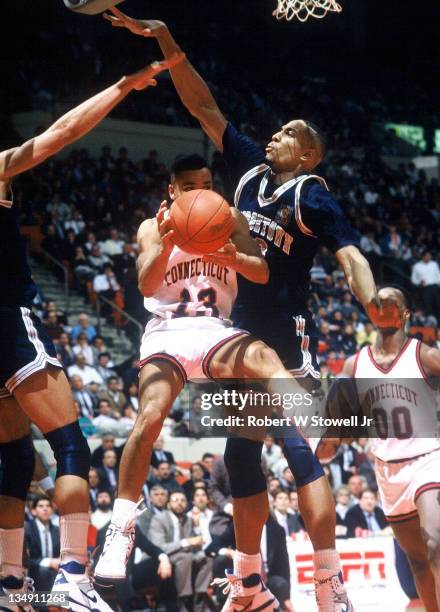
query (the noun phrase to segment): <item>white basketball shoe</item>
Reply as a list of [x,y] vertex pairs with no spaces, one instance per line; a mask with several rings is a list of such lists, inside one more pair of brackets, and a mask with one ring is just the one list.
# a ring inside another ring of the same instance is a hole
[[241,579],[235,576],[229,569],[225,571],[226,578],[222,579],[215,579],[212,584],[223,588],[223,594],[228,593],[228,597],[221,611],[222,612],[238,612],[245,611],[247,612],[258,611],[272,612],[279,609],[279,603],[276,598],[265,585],[260,575],[255,573]]
[[320,569],[315,572],[314,576],[316,600],[319,612],[355,612],[354,608],[347,595],[343,581],[342,572],[336,573],[335,571],[326,569]]

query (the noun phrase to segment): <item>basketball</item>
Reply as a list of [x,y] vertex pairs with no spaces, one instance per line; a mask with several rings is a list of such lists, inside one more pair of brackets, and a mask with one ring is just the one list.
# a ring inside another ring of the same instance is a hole
[[229,205],[222,196],[213,191],[207,190],[194,190],[184,193],[173,202],[170,212],[171,227],[174,231],[173,242],[184,251],[191,254],[205,254],[212,253],[223,247],[230,237],[233,226],[233,220]]
[[66,7],[74,12],[92,15],[98,14],[103,12],[114,6],[124,1],[122,0],[63,0]]

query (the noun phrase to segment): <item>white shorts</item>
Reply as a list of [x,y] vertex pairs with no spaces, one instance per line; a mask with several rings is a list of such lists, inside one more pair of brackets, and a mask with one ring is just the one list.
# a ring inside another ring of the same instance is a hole
[[176,365],[181,373],[184,383],[189,379],[193,380],[211,378],[209,367],[210,362],[215,353],[230,339],[241,336],[248,335],[248,332],[234,327],[227,321],[213,317],[185,317],[165,320],[155,317],[147,325],[141,342],[140,355],[140,367],[155,359],[165,359]]
[[418,457],[400,462],[384,462],[376,457],[375,464],[376,476],[383,509],[387,519],[391,524],[405,521],[417,516],[417,511],[415,503],[420,494],[430,489],[440,489],[440,449]]

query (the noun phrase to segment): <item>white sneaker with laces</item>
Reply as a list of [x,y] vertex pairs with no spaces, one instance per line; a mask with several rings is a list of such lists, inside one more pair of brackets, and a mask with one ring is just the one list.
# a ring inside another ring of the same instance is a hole
[[239,612],[243,611],[250,612],[255,612],[264,610],[267,612],[272,612],[279,609],[279,603],[276,598],[265,585],[259,574],[253,574],[241,579],[235,576],[229,569],[225,571],[226,578],[223,579],[217,578],[210,584],[225,588],[221,591],[225,594],[228,593],[228,597],[223,607],[221,612]]
[[124,581],[126,578],[126,566],[134,544],[135,532],[135,515],[133,514],[127,521],[122,529],[111,522],[107,530],[104,547],[95,569],[95,576],[98,582],[108,583]]
[[[60,568],[56,577],[51,593],[54,595],[63,593],[67,593],[68,609],[73,612],[83,612],[87,611],[94,612],[112,612],[110,606],[105,602],[94,588],[92,581],[88,575],[84,574],[79,577],[75,577],[74,581],[68,572]],[[62,603],[59,608],[64,609]],[[51,606],[52,608],[57,606]]]
[[11,577],[0,578],[0,611],[11,612],[34,612],[34,609],[31,604],[22,603],[16,604],[11,602],[9,596],[12,595],[20,595],[33,593],[35,591],[33,578],[24,577],[22,581],[11,576]]
[[355,612],[354,608],[347,595],[343,581],[341,572],[337,573],[333,570],[321,569],[316,571],[314,576],[316,600],[319,612]]

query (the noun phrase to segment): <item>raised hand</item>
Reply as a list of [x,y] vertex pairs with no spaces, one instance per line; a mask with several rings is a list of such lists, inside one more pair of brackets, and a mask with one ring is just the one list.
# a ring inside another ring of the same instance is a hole
[[403,309],[398,304],[398,303],[391,298],[385,299],[378,299],[377,302],[373,302],[368,305],[366,309],[368,315],[372,323],[379,329],[399,329],[403,327],[405,323],[405,320],[403,314]]
[[134,19],[123,13],[113,6],[110,10],[112,14],[104,13],[103,16],[106,20],[110,22],[113,27],[122,27],[127,29],[134,34],[146,37],[151,37],[156,38],[166,27],[165,23],[157,20],[140,20]]
[[160,61],[155,61],[139,71],[124,78],[124,82],[129,84],[136,90],[142,90],[150,86],[156,86],[157,82],[154,77],[158,74],[178,64],[185,58],[185,54],[181,53],[182,54],[175,54],[167,60]]

